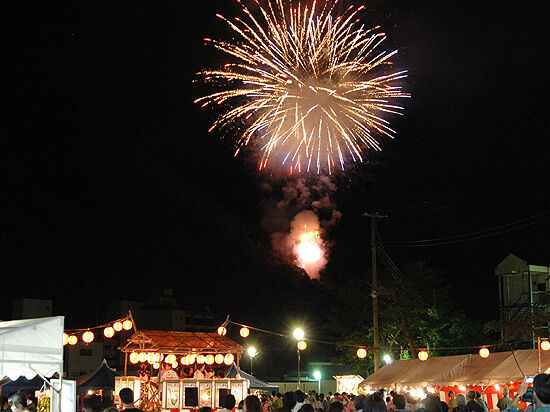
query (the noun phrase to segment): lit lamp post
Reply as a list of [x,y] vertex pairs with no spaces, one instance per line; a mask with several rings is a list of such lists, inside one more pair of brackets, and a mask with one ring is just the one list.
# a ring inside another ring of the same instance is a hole
[[307,343],[303,340],[305,336],[303,329],[299,328],[298,328],[293,331],[293,335],[296,340],[298,341],[297,346],[297,356],[298,376],[297,389],[300,389],[300,352],[306,349],[307,345]]
[[319,371],[314,371],[314,373],[313,374],[315,379],[318,380],[318,394],[321,393],[321,372]]
[[253,347],[249,347],[247,351],[248,354],[250,358],[250,372],[252,375],[253,371],[253,358],[256,356],[257,352],[255,348]]

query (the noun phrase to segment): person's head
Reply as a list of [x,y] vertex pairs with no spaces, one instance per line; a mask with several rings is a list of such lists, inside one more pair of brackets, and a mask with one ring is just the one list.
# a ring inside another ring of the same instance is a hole
[[249,395],[244,399],[244,403],[243,408],[244,412],[263,412],[263,409],[261,405],[260,401],[257,396],[253,395]]
[[448,394],[449,398],[451,399],[455,398],[455,393],[453,391],[449,391]]
[[543,404],[550,404],[550,382],[549,384],[550,375],[545,374],[541,373],[536,376],[533,381],[533,390],[535,399],[537,402],[537,406]]
[[442,409],[441,402],[438,396],[429,394],[424,400],[425,410],[427,412],[443,412]]
[[476,401],[477,400],[481,399],[481,393],[476,391],[475,394]]
[[322,401],[323,400],[325,396],[324,393],[320,393],[319,395],[319,399]]
[[199,408],[198,412],[212,412],[212,411],[211,407],[207,406],[204,406]]
[[466,401],[466,397],[462,394],[458,394],[456,397],[456,401],[458,406],[465,406],[467,402]]
[[504,397],[507,397],[509,394],[509,389],[507,388],[503,388],[502,393]]
[[353,399],[353,404],[356,410],[362,410],[365,402],[366,400],[366,396],[362,394],[360,394]]
[[364,412],[387,412],[387,407],[384,401],[380,392],[376,392],[367,397],[364,407]]
[[241,400],[238,405],[237,409],[242,410],[243,410],[244,404],[244,400]]
[[128,388],[124,388],[120,390],[119,395],[120,398],[123,405],[134,405],[134,394],[132,389]]
[[304,403],[301,407],[298,412],[314,412],[314,409],[312,405],[308,403]]
[[306,394],[299,389],[295,391],[297,403],[302,403],[304,402],[306,398]]
[[330,403],[328,408],[328,412],[343,412],[344,410],[344,404],[338,401],[335,401]]
[[101,401],[99,396],[94,395],[90,395],[90,396],[85,397],[82,402],[82,405],[84,412],[99,412],[100,410]]
[[276,397],[279,398],[283,397],[282,396],[282,394],[278,392],[277,394],[276,392]]
[[223,399],[222,405],[221,406],[226,409],[231,410],[235,407],[236,401],[235,396],[232,394],[227,394]]
[[11,396],[10,396],[8,400],[8,404],[10,405],[12,411],[16,412],[17,411],[23,411],[26,405],[26,397],[21,393],[16,393]]
[[467,396],[468,400],[475,400],[476,394],[476,392],[472,390],[471,390],[467,392]]
[[283,408],[287,409],[291,409],[297,404],[296,395],[294,392],[286,392],[283,396]]
[[398,410],[402,410],[405,409],[405,396],[404,396],[401,394],[395,394],[393,397],[393,403]]

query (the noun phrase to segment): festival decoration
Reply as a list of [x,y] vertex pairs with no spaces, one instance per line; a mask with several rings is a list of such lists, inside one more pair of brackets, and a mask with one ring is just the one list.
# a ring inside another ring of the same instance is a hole
[[226,354],[224,358],[224,363],[228,366],[232,365],[234,361],[234,355],[232,354]]
[[89,330],[87,330],[87,331],[83,333],[82,338],[83,341],[87,344],[91,343],[94,339],[94,333]]
[[114,336],[115,332],[114,328],[110,326],[109,326],[104,329],[104,336],[107,338],[112,338]]
[[139,359],[140,358],[138,353],[134,352],[133,352],[129,354],[129,359],[132,364],[134,364],[138,363]]
[[367,350],[364,348],[359,348],[356,353],[358,358],[363,359],[367,356]]
[[211,354],[210,354],[206,356],[205,360],[206,364],[211,365],[214,363],[215,359],[213,355]]
[[490,354],[490,352],[488,348],[484,347],[479,350],[479,355],[483,358],[487,358]]
[[222,364],[224,361],[224,356],[222,354],[218,354],[215,356],[215,360],[216,364]]
[[298,350],[303,351],[307,348],[307,342],[303,340],[301,340],[297,342],[297,346]]
[[122,324],[123,329],[126,330],[130,330],[132,328],[133,324],[131,320],[127,319]]
[[123,326],[122,322],[118,321],[113,324],[113,327],[116,332],[120,332],[122,330]]
[[64,332],[63,335],[63,346],[67,345],[69,340],[69,336],[68,334]]
[[68,338],[68,344],[72,346],[76,345],[78,341],[78,339],[76,335],[70,335]]
[[429,355],[427,351],[423,350],[420,350],[418,354],[418,359],[421,361],[426,361],[428,359]]
[[225,336],[227,332],[227,330],[224,326],[220,326],[217,331],[217,333],[221,336]]
[[540,347],[543,351],[547,351],[550,350],[550,343],[549,341],[545,339],[540,342]]
[[244,338],[247,338],[249,336],[250,332],[249,328],[245,327],[242,327],[240,330],[240,336]]

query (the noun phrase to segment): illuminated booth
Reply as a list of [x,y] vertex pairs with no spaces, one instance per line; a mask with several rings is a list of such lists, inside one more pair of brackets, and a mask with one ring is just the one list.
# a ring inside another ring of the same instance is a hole
[[[205,406],[218,409],[225,396],[231,392],[238,402],[247,396],[249,387],[248,379],[237,376],[233,378],[220,377],[236,362],[238,364],[244,348],[226,336],[215,333],[193,332],[173,332],[144,330],[138,331],[130,337],[125,345],[119,348],[125,355],[125,376],[115,377],[115,399],[119,400],[119,391],[127,386],[133,390],[135,401],[142,410],[174,410],[195,409]],[[196,368],[204,364],[215,370],[218,377],[207,379],[191,377],[180,378],[174,369],[181,368]],[[138,376],[127,376],[128,363],[141,366]],[[160,379],[154,376],[163,363],[172,365],[168,372],[164,370]]]

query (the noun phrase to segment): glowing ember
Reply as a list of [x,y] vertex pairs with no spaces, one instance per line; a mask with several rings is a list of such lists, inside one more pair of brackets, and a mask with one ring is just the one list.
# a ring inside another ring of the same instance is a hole
[[319,245],[320,241],[319,232],[317,231],[304,232],[300,237],[300,242],[297,246],[296,249],[300,262],[303,267],[309,263],[315,262],[321,258],[322,251]]

